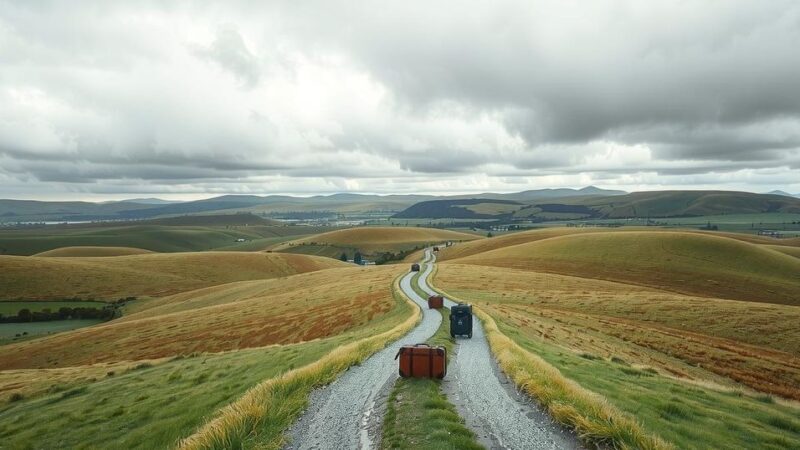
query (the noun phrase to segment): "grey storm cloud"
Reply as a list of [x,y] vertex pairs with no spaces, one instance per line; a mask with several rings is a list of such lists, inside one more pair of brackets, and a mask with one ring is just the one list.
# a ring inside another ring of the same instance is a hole
[[797,180],[779,187],[800,192],[800,59],[796,56],[800,35],[800,5],[793,1],[653,2],[619,1],[504,1],[426,2],[146,2],[0,2],[0,192],[23,193],[37,182],[70,192],[72,183],[97,192],[117,192],[140,179],[143,192],[172,192],[178,184],[187,192],[220,192],[238,184],[246,192],[327,192],[332,189],[383,192],[513,189],[602,182],[609,186],[745,185],[766,179]]

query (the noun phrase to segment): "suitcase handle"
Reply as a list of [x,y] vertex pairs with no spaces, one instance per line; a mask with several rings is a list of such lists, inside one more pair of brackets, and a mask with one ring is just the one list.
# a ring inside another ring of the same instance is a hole
[[[415,344],[414,347],[430,347],[430,345],[423,343],[419,343],[421,344]],[[402,348],[404,347],[401,347],[396,354],[394,358],[396,361],[402,352]]]

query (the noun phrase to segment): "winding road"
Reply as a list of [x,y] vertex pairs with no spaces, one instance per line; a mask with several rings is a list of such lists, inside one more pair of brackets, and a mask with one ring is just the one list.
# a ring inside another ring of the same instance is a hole
[[[402,345],[424,342],[434,335],[441,322],[441,314],[427,308],[427,300],[420,297],[411,287],[411,280],[416,273],[410,272],[401,279],[400,286],[404,293],[422,308],[423,317],[420,323],[406,335],[370,357],[360,365],[352,367],[334,382],[312,393],[309,407],[290,430],[288,449],[367,449],[374,448],[379,441],[383,417],[389,392],[397,377],[397,363],[394,359],[397,352]],[[433,268],[429,263],[421,277],[427,277]],[[434,257],[427,251],[423,264]]]
[[[420,323],[405,336],[370,357],[360,365],[351,368],[334,382],[312,393],[309,407],[289,431],[289,443],[285,449],[368,449],[376,447],[380,439],[381,426],[389,392],[397,377],[397,364],[394,358],[401,345],[425,342],[436,332],[441,322],[441,315],[427,308],[427,301],[419,296],[410,285],[414,274],[410,272],[401,279],[400,286],[404,293],[422,308],[423,317]],[[448,374],[443,384],[444,391],[466,423],[477,435],[480,443],[490,449],[565,449],[580,448],[578,440],[555,423],[535,404],[515,390],[513,385],[499,369],[491,353],[480,321],[474,316],[473,339],[459,339],[455,355],[451,359]],[[430,250],[425,251],[424,270],[419,279],[419,288],[430,294],[436,293],[427,283],[435,258]],[[446,306],[453,306],[454,302],[446,299]]]
[[[451,358],[448,368],[448,374],[443,383],[444,392],[468,426],[477,436],[480,443],[490,449],[574,449],[582,447],[576,437],[554,422],[538,405],[516,390],[515,385],[502,373],[491,352],[480,320],[473,315],[473,335],[471,339],[458,337],[455,355]],[[419,287],[429,295],[440,294],[428,285],[428,277],[419,278]],[[445,306],[452,307],[455,302],[445,298]],[[434,257],[430,256],[429,268],[433,267]]]

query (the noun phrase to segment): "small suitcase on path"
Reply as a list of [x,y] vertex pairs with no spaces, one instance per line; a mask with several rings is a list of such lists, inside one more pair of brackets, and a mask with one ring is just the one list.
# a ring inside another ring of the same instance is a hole
[[437,295],[433,295],[428,297],[428,303],[429,309],[439,309],[443,308],[443,302],[444,300],[442,296]]
[[446,348],[441,346],[436,347],[432,347],[426,344],[417,344],[412,346],[408,345],[400,348],[395,358],[399,360],[399,376],[406,378],[432,378],[443,379],[446,374],[447,365],[446,358]]
[[451,307],[450,322],[450,333],[452,338],[458,335],[467,336],[468,338],[472,338],[472,329],[473,325],[472,314],[472,306],[468,304],[459,304]]

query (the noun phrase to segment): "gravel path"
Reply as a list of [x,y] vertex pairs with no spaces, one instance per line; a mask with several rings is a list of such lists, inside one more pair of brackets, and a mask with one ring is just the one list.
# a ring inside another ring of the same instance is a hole
[[[371,449],[379,441],[383,417],[389,392],[397,377],[397,362],[393,359],[401,345],[425,342],[436,332],[441,322],[441,314],[427,309],[427,301],[419,297],[411,287],[411,279],[415,273],[409,273],[401,279],[401,288],[410,298],[422,307],[423,320],[405,336],[369,358],[360,365],[351,368],[331,384],[315,391],[311,394],[309,407],[289,431],[289,443],[285,449]],[[428,263],[422,276],[427,277],[433,266]],[[433,257],[427,251],[425,262]]]
[[[490,449],[572,449],[583,448],[573,434],[554,422],[539,406],[517,391],[514,385],[500,370],[491,352],[480,320],[473,316],[473,338],[458,338],[456,352],[448,367],[448,374],[443,385],[444,391],[470,429],[475,432],[480,443]],[[427,284],[427,277],[420,277],[420,288],[431,295],[437,293]],[[455,303],[446,299],[445,306],[452,307]],[[428,272],[433,269],[430,263]]]

